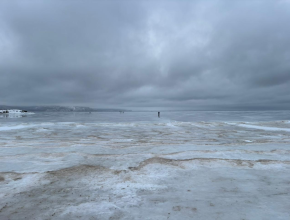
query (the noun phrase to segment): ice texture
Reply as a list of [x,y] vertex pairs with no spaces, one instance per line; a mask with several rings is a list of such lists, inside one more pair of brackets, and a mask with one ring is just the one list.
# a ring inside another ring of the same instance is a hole
[[[148,113],[140,120],[141,113],[132,113],[123,114],[113,113],[101,114],[101,120],[98,113],[90,114],[62,115],[72,121],[67,121],[52,117],[47,113],[42,115],[36,114],[27,118],[3,118],[0,125],[0,219],[151,219],[228,219],[232,220],[251,219],[275,219],[286,220],[290,219],[290,148],[290,124],[288,120],[266,120],[269,116],[255,120],[253,113],[250,120],[238,121],[232,120],[233,115],[228,116],[224,115],[222,120],[197,121],[189,120],[194,113],[187,118],[183,115],[188,113],[180,113],[182,120],[178,120],[177,113],[163,114],[159,120],[156,113]],[[246,118],[245,113],[237,118]]]

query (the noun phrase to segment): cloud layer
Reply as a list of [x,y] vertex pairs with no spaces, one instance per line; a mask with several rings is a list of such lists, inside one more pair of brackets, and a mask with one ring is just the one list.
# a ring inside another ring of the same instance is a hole
[[1,104],[14,105],[84,105],[94,107],[122,107],[134,109],[230,109],[290,109],[290,2],[265,0],[245,1],[175,1],[1,1],[0,6],[0,82]]

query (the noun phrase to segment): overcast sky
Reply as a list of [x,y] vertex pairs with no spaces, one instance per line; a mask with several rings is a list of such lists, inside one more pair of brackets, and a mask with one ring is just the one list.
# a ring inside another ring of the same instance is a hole
[[0,6],[0,104],[13,105],[73,105],[103,108],[108,107],[134,109],[200,109],[215,110],[290,109],[290,0],[228,0],[138,1],[96,1],[90,0],[68,1],[38,0],[32,1],[2,0]]

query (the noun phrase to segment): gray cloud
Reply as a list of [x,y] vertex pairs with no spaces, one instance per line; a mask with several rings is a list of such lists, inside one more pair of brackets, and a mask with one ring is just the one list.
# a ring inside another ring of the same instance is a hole
[[0,6],[0,82],[1,104],[14,105],[84,105],[94,107],[117,107],[137,109],[269,109],[290,109],[290,27],[290,2],[286,0],[282,1],[259,0],[253,1],[224,1],[218,0],[202,1],[93,1],[1,1]]

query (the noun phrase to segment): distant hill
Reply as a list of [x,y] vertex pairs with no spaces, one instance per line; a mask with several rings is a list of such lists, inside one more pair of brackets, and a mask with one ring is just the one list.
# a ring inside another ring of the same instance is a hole
[[87,107],[75,106],[12,106],[0,105],[0,109],[6,110],[7,109],[18,109],[25,110],[31,112],[117,112],[122,111],[127,112],[132,110],[118,109],[100,109]]

